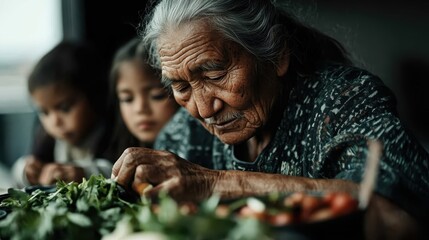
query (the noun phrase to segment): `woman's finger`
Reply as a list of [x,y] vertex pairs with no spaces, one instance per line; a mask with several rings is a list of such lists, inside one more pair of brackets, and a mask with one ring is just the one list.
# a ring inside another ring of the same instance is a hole
[[111,178],[113,179],[117,178],[122,167],[124,160],[125,157],[131,153],[137,151],[142,148],[128,148],[124,150],[124,151],[119,158],[114,164],[112,168]]
[[160,192],[167,192],[169,195],[177,200],[180,200],[180,196],[176,194],[176,192],[180,192],[180,190],[178,190],[178,180],[177,178],[172,178],[170,179],[165,181],[155,186],[146,187],[142,193],[141,195],[142,195],[148,198],[155,198],[159,196]]
[[[124,152],[121,157],[119,165],[117,165],[115,171],[116,171],[115,178],[118,183],[124,186],[129,186],[130,182],[133,180],[137,166],[138,166],[146,156],[144,148],[129,148],[124,151]],[[113,168],[112,170],[112,175],[113,173]]]

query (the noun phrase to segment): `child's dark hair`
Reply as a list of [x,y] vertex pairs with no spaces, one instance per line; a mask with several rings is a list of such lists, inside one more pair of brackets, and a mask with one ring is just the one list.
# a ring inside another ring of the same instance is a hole
[[107,108],[107,70],[103,68],[101,59],[99,54],[93,46],[79,42],[67,41],[62,41],[39,60],[28,78],[28,92],[33,93],[37,88],[53,84],[60,84],[82,92],[91,105],[91,108],[100,115],[104,114]]
[[161,78],[161,72],[159,69],[155,69],[151,67],[147,64],[148,58],[148,54],[142,46],[140,38],[133,38],[119,49],[116,53],[113,59],[110,72],[110,90],[115,90],[116,85],[119,75],[119,70],[121,63],[128,61],[134,60],[138,60],[141,64],[142,68],[143,68],[151,74]]
[[[138,38],[133,38],[120,48],[117,51],[113,59],[109,79],[109,101],[110,99],[109,109],[113,109],[115,112],[115,129],[113,134],[112,141],[109,148],[111,152],[108,154],[117,157],[128,147],[136,147],[141,145],[140,141],[136,137],[131,134],[122,119],[119,109],[119,102],[116,90],[117,82],[120,76],[120,68],[122,63],[129,61],[137,61],[140,65],[142,69],[155,76],[158,76],[161,80],[161,74],[160,70],[150,67],[147,63],[148,56],[140,44],[141,40]],[[153,147],[149,145],[145,147]]]

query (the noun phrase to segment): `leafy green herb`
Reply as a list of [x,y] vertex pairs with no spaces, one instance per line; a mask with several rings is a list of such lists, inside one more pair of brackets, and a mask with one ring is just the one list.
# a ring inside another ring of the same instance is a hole
[[[216,215],[216,210],[220,200],[219,196],[214,196],[199,204],[194,212],[186,212],[181,205],[164,193],[160,195],[157,203],[153,204],[149,201],[139,201],[132,203],[122,200],[119,196],[116,181],[99,176],[93,176],[79,184],[75,182],[68,183],[61,181],[57,182],[56,191],[49,193],[38,189],[30,194],[14,189],[9,190],[10,198],[4,200],[0,203],[0,207],[10,211],[7,217],[0,221],[0,239],[77,239],[81,240],[90,239],[120,239],[132,234],[151,234],[156,233],[156,237],[163,236],[167,239],[265,239],[269,237],[266,226],[261,222],[257,220],[235,218],[231,213],[228,217]],[[239,208],[243,201],[237,201],[233,206],[234,210]]]

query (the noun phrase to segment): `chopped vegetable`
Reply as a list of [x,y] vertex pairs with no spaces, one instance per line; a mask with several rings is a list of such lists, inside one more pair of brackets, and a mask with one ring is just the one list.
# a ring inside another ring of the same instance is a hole
[[[133,239],[139,236],[156,236],[160,239],[270,239],[265,223],[226,216],[218,216],[216,212],[219,204],[219,197],[214,196],[199,204],[179,204],[165,194],[160,195],[156,204],[149,201],[138,201],[133,203],[122,200],[119,195],[119,189],[115,181],[101,176],[93,176],[79,184],[75,182],[66,183],[62,181],[57,182],[56,190],[50,193],[37,189],[30,194],[14,189],[9,189],[10,197],[0,203],[1,208],[10,211],[6,218],[0,221],[0,239],[106,239]],[[246,226],[252,226],[251,236]]]
[[330,193],[322,195],[303,193],[282,194],[276,193],[261,197],[249,197],[223,203],[217,195],[199,203],[177,203],[165,193],[160,194],[155,203],[136,194],[131,194],[113,180],[107,179],[100,175],[91,177],[81,183],[59,181],[53,191],[37,189],[30,194],[14,189],[9,189],[9,198],[3,200],[0,204],[0,208],[9,212],[6,218],[0,221],[0,239],[101,239],[105,240],[116,239],[232,239],[273,239],[274,232],[272,227],[278,227],[294,224],[305,224],[311,222],[324,220],[355,211],[357,207],[357,201],[346,193]]

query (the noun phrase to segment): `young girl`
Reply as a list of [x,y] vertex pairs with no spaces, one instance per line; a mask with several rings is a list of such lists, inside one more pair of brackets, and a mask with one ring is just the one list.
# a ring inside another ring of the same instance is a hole
[[119,111],[116,130],[112,149],[116,151],[117,158],[128,147],[139,146],[151,148],[159,132],[175,113],[179,106],[174,99],[162,85],[160,71],[152,68],[146,63],[148,57],[143,51],[139,51],[139,39],[133,39],[117,51],[112,64],[111,73],[111,91],[113,96],[115,108]]
[[83,176],[88,178],[91,174],[102,174],[110,177],[112,162],[100,158],[102,153],[105,149],[105,144],[108,140],[105,129],[106,111],[107,82],[96,53],[88,45],[72,42],[61,42],[43,57],[38,62],[29,77],[28,82],[28,89],[35,106],[37,108],[41,127],[35,138],[32,154],[21,158],[14,164],[13,171],[19,185],[52,184],[59,179],[66,181],[82,181]]

